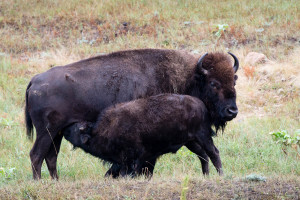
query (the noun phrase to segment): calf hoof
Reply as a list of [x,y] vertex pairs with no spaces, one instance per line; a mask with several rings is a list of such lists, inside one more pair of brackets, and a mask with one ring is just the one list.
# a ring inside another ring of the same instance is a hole
[[218,171],[219,175],[222,176],[224,175],[223,172],[222,168],[221,167]]

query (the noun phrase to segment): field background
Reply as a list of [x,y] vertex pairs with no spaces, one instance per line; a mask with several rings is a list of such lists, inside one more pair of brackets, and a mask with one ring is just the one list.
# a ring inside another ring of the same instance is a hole
[[[157,0],[148,1],[120,0],[1,0],[0,5],[0,199],[227,199],[299,199],[300,183],[300,150],[289,146],[285,149],[274,141],[268,132],[285,130],[292,135],[300,128],[300,1],[294,0],[245,0],[241,1],[229,0],[223,1],[213,0],[209,1]],[[33,143],[26,138],[24,120],[24,103],[25,89],[31,77],[54,66],[67,64],[85,58],[113,51],[138,48],[157,48],[180,49],[198,53],[209,51],[231,51],[239,58],[241,66],[238,72],[237,91],[239,112],[238,117],[228,124],[224,133],[213,139],[219,149],[224,168],[224,176],[219,178],[214,167],[210,164],[211,173],[210,177],[203,177],[199,160],[184,147],[175,154],[169,154],[161,157],[156,166],[153,178],[149,180],[143,178],[111,180],[102,177],[109,166],[103,166],[99,160],[79,150],[72,151],[72,146],[64,139],[58,161],[60,181],[51,181],[45,164],[42,169],[42,180],[37,182],[32,180],[32,176],[29,153]],[[269,60],[258,64],[245,61],[249,52],[259,52],[265,54]],[[244,178],[250,174],[266,177],[266,182],[252,182]]]

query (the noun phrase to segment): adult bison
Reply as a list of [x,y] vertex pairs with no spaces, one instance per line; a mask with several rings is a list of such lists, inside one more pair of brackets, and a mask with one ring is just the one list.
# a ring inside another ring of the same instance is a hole
[[[121,166],[118,174],[122,176],[128,175],[135,176],[144,173],[143,165],[150,160],[156,160],[159,156],[170,152],[174,153],[184,145],[200,157],[208,156],[220,174],[222,167],[218,149],[214,145],[212,137],[214,133],[211,127],[214,119],[210,116],[214,114],[208,110],[202,101],[197,98],[186,95],[168,94],[161,94],[111,106],[100,114],[96,123],[84,122],[75,123],[62,131],[64,137],[76,147],[80,147],[85,151],[108,162]],[[204,173],[208,172],[208,168],[203,168]]]
[[[233,54],[229,54],[234,58],[234,65],[231,64],[229,55],[221,53],[213,53],[205,54],[200,58],[186,52],[173,50],[145,49],[117,52],[88,59],[64,66],[55,67],[32,78],[26,90],[26,96],[25,117],[28,137],[33,137],[33,124],[36,130],[36,140],[30,152],[34,180],[41,178],[41,168],[44,158],[52,178],[57,178],[56,163],[63,135],[59,134],[62,129],[74,123],[82,121],[95,121],[99,113],[110,105],[131,100],[163,93],[171,93],[186,94],[200,98],[205,104],[209,110],[214,110],[214,124],[217,129],[225,127],[226,122],[232,119],[237,115],[236,94],[234,87],[237,77],[234,73],[238,70],[239,64],[238,60]],[[151,172],[156,160],[152,160],[144,164]],[[119,170],[120,166],[113,166],[106,174],[111,174]],[[203,164],[207,157],[199,159]]]

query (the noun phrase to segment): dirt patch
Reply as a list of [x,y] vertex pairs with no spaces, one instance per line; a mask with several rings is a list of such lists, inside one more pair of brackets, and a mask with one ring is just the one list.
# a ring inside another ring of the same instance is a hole
[[242,178],[232,180],[216,179],[191,179],[186,186],[182,185],[183,180],[164,179],[146,180],[141,180],[124,179],[116,180],[106,179],[99,181],[79,181],[73,182],[61,181],[57,182],[53,181],[33,182],[25,182],[21,184],[13,185],[0,189],[0,198],[3,199],[85,199],[170,199],[177,199],[184,198],[181,191],[184,189],[188,191],[185,194],[187,199],[299,199],[300,192],[300,181],[299,177],[289,178],[284,179],[280,178],[270,178],[265,182],[250,182]]

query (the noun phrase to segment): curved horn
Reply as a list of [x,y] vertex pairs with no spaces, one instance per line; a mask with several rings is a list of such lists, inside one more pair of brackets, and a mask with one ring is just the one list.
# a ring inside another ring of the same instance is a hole
[[197,66],[199,70],[203,72],[203,74],[208,74],[208,70],[203,69],[202,67],[202,63],[205,57],[208,53],[204,53],[206,54],[202,55],[198,61]]
[[236,73],[239,67],[239,62],[236,56],[233,54],[229,52],[228,52],[234,59],[234,66],[233,66],[235,73]]

